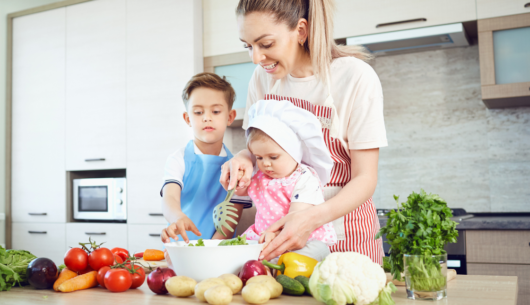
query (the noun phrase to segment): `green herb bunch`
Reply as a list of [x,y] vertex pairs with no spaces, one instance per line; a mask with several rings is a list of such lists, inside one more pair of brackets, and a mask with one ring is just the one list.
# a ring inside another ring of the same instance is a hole
[[[456,228],[457,223],[450,219],[453,215],[446,202],[436,194],[428,194],[423,190],[418,194],[413,192],[406,201],[399,205],[399,197],[394,195],[398,209],[389,211],[387,225],[376,235],[376,239],[386,233],[387,242],[391,247],[389,260],[393,279],[402,280],[401,274],[404,270],[404,254],[429,256],[447,254],[443,247],[448,243],[457,242],[458,232]],[[440,264],[435,260],[423,260],[406,262],[410,270],[417,278],[432,279],[441,276]],[[442,282],[426,283],[423,279],[422,288],[437,286]],[[443,277],[443,285],[445,285],[445,277]]]
[[6,291],[10,290],[12,286],[19,285],[23,285],[27,284],[26,271],[28,264],[37,257],[27,251],[23,250],[7,250],[0,245],[0,291]]

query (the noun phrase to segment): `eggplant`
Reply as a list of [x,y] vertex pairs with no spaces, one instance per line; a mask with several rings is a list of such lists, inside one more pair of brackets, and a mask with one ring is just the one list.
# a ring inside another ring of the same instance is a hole
[[29,263],[26,270],[26,274],[28,281],[30,285],[37,289],[51,289],[58,276],[58,269],[55,263],[51,260],[47,258],[36,258]]
[[267,271],[265,267],[260,261],[256,260],[248,260],[244,265],[241,270],[239,274],[240,279],[242,280],[244,286],[246,284],[247,280],[255,276],[262,275],[267,275]]

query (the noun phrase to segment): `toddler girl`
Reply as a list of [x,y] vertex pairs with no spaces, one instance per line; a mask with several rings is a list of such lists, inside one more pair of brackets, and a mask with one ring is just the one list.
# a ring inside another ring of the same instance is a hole
[[[268,227],[289,213],[308,208],[312,205],[317,205],[325,202],[322,185],[328,182],[333,163],[323,139],[320,122],[312,113],[297,107],[287,101],[263,100],[253,105],[249,110],[249,127],[246,132],[248,149],[255,156],[257,167],[247,191],[257,209],[255,223],[244,232],[249,240],[258,240],[267,244],[280,232],[267,232]],[[295,252],[311,257],[320,261],[330,253],[328,247],[336,243],[337,239],[332,223],[327,223],[312,232],[305,247]]]

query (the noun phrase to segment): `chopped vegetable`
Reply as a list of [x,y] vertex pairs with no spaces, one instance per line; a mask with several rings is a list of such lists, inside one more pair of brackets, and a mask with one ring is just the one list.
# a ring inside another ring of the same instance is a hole
[[329,305],[331,304],[338,305],[350,304],[361,305],[391,305],[395,304],[390,294],[398,290],[390,281],[385,288],[386,278],[384,270],[367,256],[354,252],[348,252],[340,253],[336,252],[329,255],[321,262],[317,264],[309,281],[309,287],[314,298]]
[[[418,194],[413,192],[404,203],[399,206],[399,196],[394,196],[399,209],[388,212],[388,224],[381,229],[376,238],[386,234],[387,242],[391,247],[389,261],[393,278],[402,281],[401,275],[404,270],[404,254],[417,255],[440,255],[447,254],[443,247],[448,243],[457,241],[458,233],[456,229],[457,223],[450,219],[453,215],[446,202],[436,194],[428,194],[423,190]],[[421,276],[427,280],[433,277],[439,278],[441,274],[439,263],[432,260],[420,260],[407,264],[418,274],[424,274]],[[435,267],[438,271],[434,272]]]
[[152,249],[148,249],[144,251],[143,259],[146,261],[159,261],[164,259],[164,252],[160,250]]
[[[205,246],[204,242],[202,238],[198,239],[196,244],[194,245],[192,245],[194,244],[190,242],[188,245],[188,246]],[[144,252],[144,256],[145,258],[145,254]]]
[[10,250],[8,251],[0,245],[0,291],[8,291],[12,287],[16,285],[24,285],[28,284],[26,275],[26,271],[28,264],[37,257],[27,251],[23,250]]
[[78,276],[76,272],[72,271],[67,268],[64,268],[60,273],[59,277],[58,277],[53,286],[53,288],[55,291],[59,291],[58,287],[63,283],[68,280]]
[[144,252],[137,252],[139,253],[135,253],[134,256],[136,258],[143,258]]
[[244,234],[244,235],[236,237],[236,238],[224,240],[220,243],[219,242],[218,246],[224,246],[243,245],[248,245],[248,243],[246,241],[246,234]]
[[289,252],[280,256],[279,260],[277,265],[270,263],[265,260],[262,261],[264,265],[279,271],[278,274],[283,274],[293,279],[297,276],[301,275],[303,276],[310,277],[318,261],[310,257],[300,254],[293,252]]
[[92,271],[82,275],[78,275],[78,276],[66,281],[60,285],[59,284],[58,290],[62,292],[71,292],[90,288],[94,287],[98,285],[97,278],[97,271]]

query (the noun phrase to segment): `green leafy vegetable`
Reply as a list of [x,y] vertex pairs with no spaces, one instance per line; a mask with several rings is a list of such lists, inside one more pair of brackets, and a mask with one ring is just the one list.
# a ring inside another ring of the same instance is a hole
[[236,237],[236,238],[224,240],[220,243],[219,242],[218,246],[224,246],[243,245],[248,245],[248,243],[246,241],[246,234],[244,234],[244,235]]
[[385,272],[391,272],[391,266],[389,257],[385,257],[387,256],[383,257],[383,268]]
[[28,264],[37,257],[28,251],[22,250],[7,250],[0,246],[0,291],[6,291],[10,290],[12,286],[19,285],[23,285],[27,284],[26,271]]
[[202,238],[198,239],[196,244],[194,246],[193,243],[190,242],[188,245],[188,247],[199,246],[205,246],[204,242]]
[[[389,212],[387,225],[376,235],[376,239],[386,233],[387,242],[390,246],[390,253],[389,260],[392,274],[394,279],[402,280],[401,274],[404,270],[404,254],[429,256],[447,254],[443,247],[448,243],[457,242],[458,232],[456,228],[457,223],[450,219],[453,215],[446,202],[436,194],[428,194],[423,190],[418,194],[413,192],[399,207],[399,197],[394,195],[398,208]],[[418,280],[425,281],[418,286],[425,287],[439,286],[441,274],[440,264],[437,260],[429,259],[406,262],[410,270]]]

